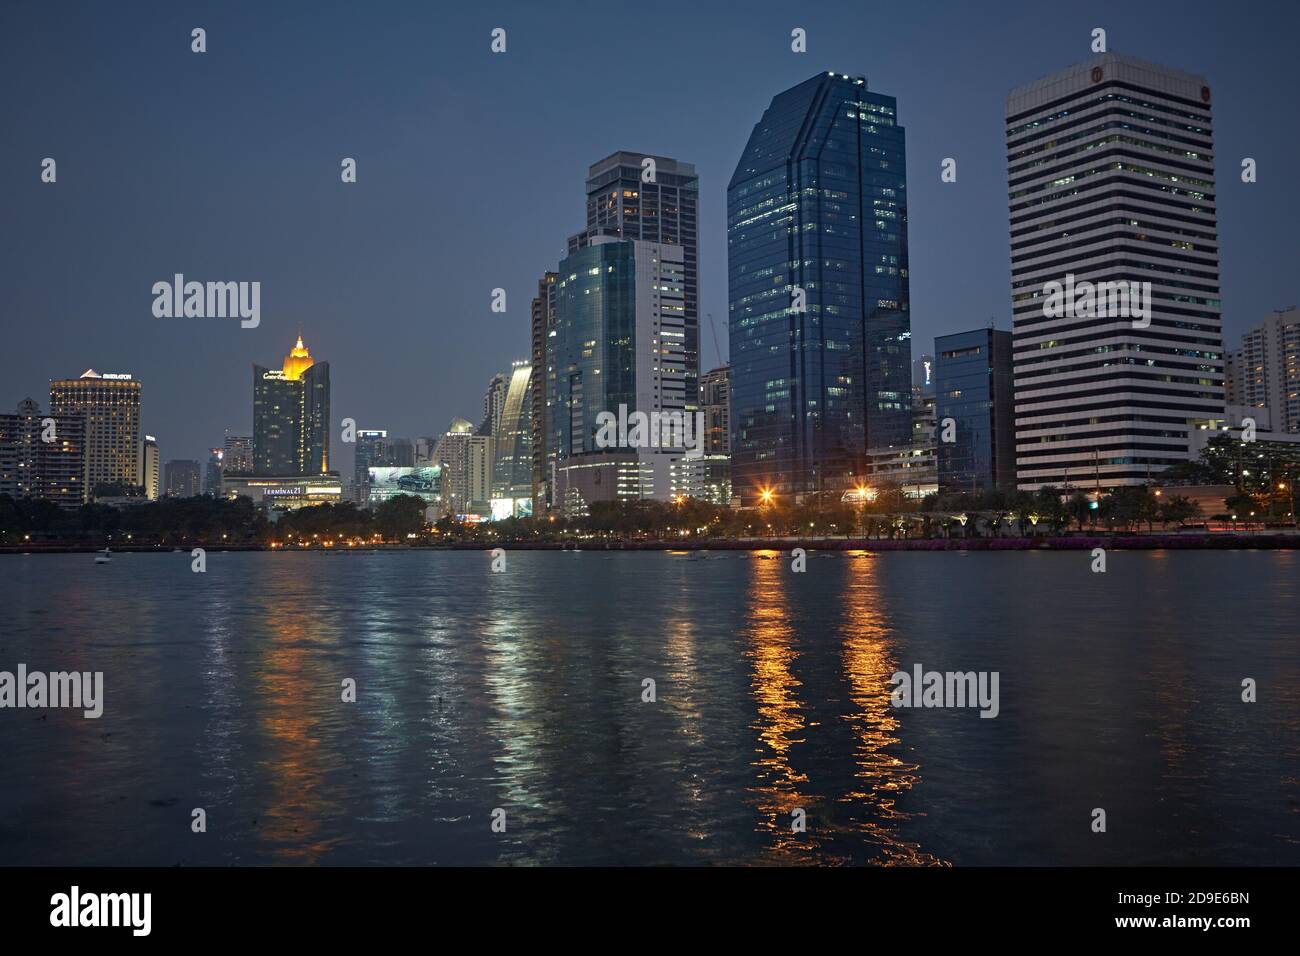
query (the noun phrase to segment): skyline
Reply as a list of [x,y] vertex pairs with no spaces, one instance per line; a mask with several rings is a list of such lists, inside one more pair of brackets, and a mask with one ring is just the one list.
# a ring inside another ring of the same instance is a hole
[[[909,227],[914,354],[926,353],[936,335],[1011,322],[1002,110],[1008,90],[1086,59],[1091,27],[1105,25],[1110,49],[1208,77],[1214,88],[1226,346],[1234,348],[1242,331],[1298,298],[1287,272],[1296,250],[1274,187],[1300,133],[1268,118],[1286,115],[1283,32],[1241,23],[1203,4],[1199,15],[1165,23],[1161,13],[1115,8],[1058,16],[1045,33],[1011,15],[989,24],[975,11],[953,10],[950,33],[935,34],[932,17],[894,11],[889,19],[842,7],[794,13],[767,4],[743,25],[714,12],[693,11],[699,29],[681,36],[681,77],[644,83],[635,66],[650,54],[628,50],[629,69],[581,86],[584,70],[557,52],[591,45],[581,22],[554,26],[523,7],[483,16],[394,13],[389,23],[348,32],[360,70],[330,73],[339,10],[300,24],[284,9],[263,17],[245,8],[206,17],[207,59],[189,53],[190,15],[143,8],[115,20],[101,10],[38,25],[34,6],[4,12],[5,37],[28,33],[28,44],[0,59],[15,88],[44,87],[5,106],[14,148],[0,159],[13,226],[3,251],[15,268],[8,302],[12,322],[38,322],[47,349],[6,354],[0,361],[14,404],[28,395],[43,403],[50,379],[77,375],[86,367],[131,373],[143,383],[143,431],[157,436],[163,459],[202,459],[227,430],[251,432],[252,407],[239,383],[254,362],[280,353],[299,329],[335,371],[332,428],[344,417],[400,435],[438,434],[454,416],[474,417],[486,381],[529,353],[529,305],[539,275],[562,259],[566,236],[578,231],[586,167],[617,149],[636,149],[693,163],[700,175],[701,323],[726,328],[725,187],[749,133],[772,95],[826,69],[861,75],[896,98],[908,132]],[[178,271],[201,280],[251,280],[263,283],[262,324],[249,330],[230,320],[153,318],[150,286]],[[898,45],[865,51],[846,24],[863,21]],[[551,94],[556,109],[531,110],[512,90],[521,82]],[[1241,155],[1260,163],[1260,182],[1247,187],[1235,173]],[[358,184],[340,185],[337,165],[343,156],[358,157]],[[488,52],[489,32],[499,21],[510,33],[506,55]],[[711,332],[701,329],[701,372],[719,364]],[[666,86],[682,105],[675,113],[648,112]],[[43,156],[59,158],[58,184],[38,182]],[[131,138],[164,116],[177,136]],[[789,52],[789,30],[808,29],[809,54]],[[958,183],[940,183],[940,160],[958,158]],[[158,228],[176,207],[196,210],[175,229]],[[303,86],[254,89],[260,80],[282,84],[299,65]],[[494,286],[509,293],[505,316],[489,311]],[[954,65],[961,81],[926,74],[938,61]],[[993,31],[1018,57],[988,56]],[[708,56],[719,51],[760,51],[746,59]]]

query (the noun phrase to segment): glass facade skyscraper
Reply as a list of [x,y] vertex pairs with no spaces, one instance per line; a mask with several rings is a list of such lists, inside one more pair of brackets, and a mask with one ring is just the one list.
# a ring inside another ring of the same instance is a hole
[[598,413],[624,405],[635,409],[635,248],[632,242],[603,242],[581,248],[561,262],[555,292],[555,331],[549,347],[556,376],[548,403],[552,411],[548,444],[556,450],[559,460],[594,450]]
[[[1016,490],[1015,430],[1011,332],[984,328],[939,337],[934,341],[937,358],[935,369],[938,481],[939,493]],[[945,419],[952,419],[954,441],[944,442]]]
[[556,483],[551,504],[578,515],[590,501],[629,497],[670,497],[672,465],[685,451],[671,442],[629,443],[603,447],[599,439],[601,413],[627,418],[628,413],[684,419],[687,412],[684,343],[684,265],[681,245],[598,236],[562,260],[553,292],[554,323],[547,340],[547,366],[555,372],[547,387],[548,446],[554,450]]
[[514,501],[528,500],[527,511],[531,514],[532,440],[532,367],[528,360],[514,362],[503,402],[498,432],[493,436],[495,440],[495,457],[492,495],[494,499],[510,499],[512,514],[516,509]]
[[[698,179],[694,165],[668,157],[622,150],[591,165],[586,182],[586,230],[569,238],[569,253],[573,253],[599,235],[682,246],[683,266],[683,342],[686,408],[695,409],[699,374]],[[654,163],[653,179],[648,180],[647,160]]]
[[755,502],[763,489],[797,497],[847,487],[862,473],[866,449],[909,443],[911,376],[904,129],[897,124],[896,98],[868,91],[865,78],[825,72],[776,96],[753,131],[728,187],[728,220],[733,489],[745,505]]

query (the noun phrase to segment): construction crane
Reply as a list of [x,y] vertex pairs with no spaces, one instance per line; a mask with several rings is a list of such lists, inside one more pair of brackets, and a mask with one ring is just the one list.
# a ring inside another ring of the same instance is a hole
[[712,313],[707,313],[707,318],[712,337],[715,347],[715,351],[719,365],[723,364],[723,361]]

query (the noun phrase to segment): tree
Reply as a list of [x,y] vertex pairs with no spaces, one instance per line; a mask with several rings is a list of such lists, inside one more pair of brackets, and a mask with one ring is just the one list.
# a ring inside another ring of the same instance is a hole
[[1094,511],[1091,500],[1087,493],[1080,490],[1073,493],[1066,503],[1065,510],[1069,518],[1077,522],[1078,530],[1082,532],[1086,521],[1095,519]]
[[1243,492],[1239,492],[1225,500],[1225,504],[1231,514],[1238,520],[1246,520],[1257,508],[1257,503],[1252,496]]
[[1201,511],[1199,504],[1183,496],[1172,496],[1165,499],[1160,506],[1159,515],[1161,521],[1165,525],[1176,522],[1180,525],[1189,518],[1199,515]]
[[373,511],[373,522],[375,529],[390,541],[404,541],[411,535],[420,533],[424,527],[425,502],[422,498],[412,495],[398,494],[380,503]]

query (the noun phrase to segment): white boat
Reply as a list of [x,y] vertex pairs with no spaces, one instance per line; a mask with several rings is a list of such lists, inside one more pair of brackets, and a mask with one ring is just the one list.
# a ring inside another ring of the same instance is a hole
[[104,550],[96,554],[96,556],[94,560],[96,564],[107,563],[111,562],[111,554],[109,549],[105,548]]

